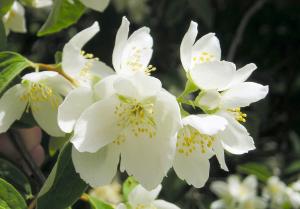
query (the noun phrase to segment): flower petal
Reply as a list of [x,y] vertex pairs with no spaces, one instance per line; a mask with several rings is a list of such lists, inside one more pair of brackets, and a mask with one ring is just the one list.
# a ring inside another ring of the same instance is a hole
[[121,146],[121,165],[120,167],[126,170],[128,174],[133,176],[144,187],[148,190],[151,190],[157,187],[161,182],[163,178],[167,173],[167,171],[171,168],[173,159],[174,158],[175,144],[176,143],[175,138],[171,139],[162,138],[161,136],[150,138],[147,137],[143,138],[137,138],[133,136],[128,136],[125,141]]
[[115,140],[121,131],[119,125],[117,127],[118,119],[115,113],[114,113],[116,105],[119,105],[119,100],[114,96],[113,96],[97,102],[92,105],[83,112],[80,117],[77,121],[75,125],[74,131],[74,135],[70,140],[76,148],[78,150],[81,152],[95,152],[99,150],[99,149]]
[[215,153],[221,168],[226,171],[229,171],[225,161],[224,149],[221,142],[221,141],[222,140],[217,138],[214,143],[213,146],[213,150]]
[[120,153],[118,149],[113,145],[108,145],[93,153],[84,152],[80,152],[73,146],[72,153],[72,159],[76,172],[79,173],[80,177],[89,184],[93,187],[102,186],[108,184],[110,184],[117,171]]
[[12,30],[10,31],[21,33],[25,33],[27,32],[26,25],[25,14],[25,10],[23,6],[17,1],[14,1],[10,11],[3,17],[4,24],[6,28],[7,31]]
[[223,141],[221,141],[224,148],[229,152],[233,154],[242,154],[246,153],[251,150],[255,149],[254,141],[253,140],[244,126],[243,126],[239,123],[227,113],[219,113],[221,116],[225,118],[228,122],[228,124],[225,130],[218,133],[218,137]]
[[154,189],[150,191],[146,190],[143,186],[139,184],[129,193],[128,197],[128,201],[130,204],[130,205],[134,207],[138,205],[139,204],[146,204],[144,205],[150,204],[156,199],[161,190],[162,186],[160,185],[159,185]]
[[66,133],[71,133],[77,120],[80,116],[83,111],[87,108],[94,102],[92,89],[84,87],[80,87],[73,90],[68,94],[61,105],[59,106],[58,111],[58,123],[60,128]]
[[210,190],[215,193],[218,197],[223,198],[229,197],[228,196],[229,194],[230,196],[227,183],[223,181],[214,181],[210,186]]
[[211,136],[216,134],[220,131],[225,129],[228,123],[227,122],[225,118],[215,115],[199,114],[201,115],[190,115],[186,117],[182,120],[183,125],[189,125],[196,129],[197,130],[202,134],[205,134]]
[[142,27],[134,32],[132,34],[128,39],[126,44],[123,50],[121,60],[122,58],[121,68],[121,72],[127,74],[131,74],[137,72],[144,72],[148,65],[152,56],[153,51],[152,48],[153,44],[153,40],[150,34],[150,29],[146,27]]
[[192,58],[192,49],[193,45],[195,42],[198,32],[197,28],[198,24],[196,22],[192,21],[191,21],[188,31],[187,31],[182,40],[180,47],[180,56],[183,67],[185,71],[186,71],[190,70],[191,66]]
[[121,203],[117,205],[116,209],[127,209],[127,206],[125,204]]
[[221,59],[221,49],[220,44],[218,39],[215,35],[214,33],[210,33],[201,37],[194,45],[192,49],[192,55],[193,59],[196,58],[196,63],[195,60],[193,60],[196,64],[198,60],[200,63],[214,61],[220,61]]
[[161,90],[162,86],[160,80],[151,76],[148,76],[141,73],[137,73],[131,76],[122,77],[118,77],[120,78],[114,82],[114,87],[117,93],[124,96],[134,98],[140,100],[153,96],[154,96]]
[[238,84],[227,90],[222,93],[221,104],[222,108],[233,108],[249,106],[250,104],[258,101],[264,98],[268,94],[269,88],[268,86],[264,86],[260,84],[252,82],[244,82],[239,84]]
[[154,205],[156,209],[180,209],[179,207],[174,204],[171,203],[163,200],[156,200],[153,202],[153,206]]
[[0,133],[6,132],[14,122],[14,121],[19,120],[22,116],[23,112],[24,112],[27,105],[28,101],[21,101],[20,97],[25,89],[19,84],[18,84],[7,90],[1,98],[0,101]]
[[225,89],[230,88],[235,85],[243,82],[247,80],[253,72],[253,71],[257,69],[257,66],[253,63],[249,63],[251,64],[248,64],[241,68],[237,70],[234,77],[233,78],[233,79],[229,85],[229,86]]
[[193,81],[200,89],[208,90],[213,89],[217,90],[221,90],[228,85],[231,81],[234,75],[235,71],[235,67],[232,63],[224,61],[214,61],[212,62],[207,62],[200,64],[196,65],[190,70],[190,74]]
[[106,9],[110,1],[108,0],[100,0],[102,1],[96,0],[80,0],[86,7],[97,11],[102,12]]
[[92,66],[90,70],[92,73],[100,77],[101,78],[108,77],[106,76],[112,75],[116,72],[110,67],[103,62],[99,61],[96,61],[96,60],[92,62]]
[[62,103],[63,99],[59,96],[55,95],[53,95],[46,101],[40,102],[34,101],[30,103],[32,113],[34,118],[41,128],[50,135],[56,137],[64,136],[64,134],[61,130],[58,125],[57,118],[58,109],[58,105]]
[[197,188],[203,187],[207,181],[208,180],[210,167],[209,159],[201,155],[198,154],[200,153],[194,151],[188,156],[185,155],[177,152],[175,156],[174,162],[173,166],[176,173],[179,178],[186,181],[189,185],[192,185]]
[[115,93],[115,91],[114,84],[117,79],[119,79],[120,76],[116,74],[109,76],[102,79],[94,86],[94,89],[95,95],[99,100],[102,99],[109,97]]
[[78,74],[80,70],[84,68],[86,64],[87,61],[81,53],[81,50],[86,43],[97,33],[98,33],[100,29],[99,26],[98,22],[96,22],[91,26],[83,30],[78,33],[64,46],[63,50],[62,63],[62,67],[64,71],[68,74],[73,76]]
[[123,16],[122,21],[120,28],[118,30],[116,37],[112,60],[113,65],[116,72],[120,72],[121,63],[122,55],[124,48],[127,42],[129,30],[129,26],[130,24],[126,17],[124,17]]

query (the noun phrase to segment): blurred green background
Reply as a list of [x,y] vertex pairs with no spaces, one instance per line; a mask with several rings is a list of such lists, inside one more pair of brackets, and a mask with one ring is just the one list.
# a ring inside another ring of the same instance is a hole
[[[249,80],[270,86],[270,91],[268,97],[244,110],[248,115],[246,125],[255,141],[257,149],[247,154],[240,156],[231,156],[227,153],[226,160],[230,170],[229,174],[221,170],[216,159],[211,159],[211,175],[206,187],[200,189],[196,189],[179,180],[172,171],[164,181],[165,186],[162,193],[163,198],[179,205],[183,208],[208,208],[208,203],[216,197],[209,191],[210,182],[217,179],[224,179],[230,174],[237,173],[244,174],[255,173],[263,176],[259,178],[264,182],[264,175],[279,175],[287,183],[296,180],[300,175],[300,53],[300,0],[268,0],[252,15],[243,31],[242,38],[234,54],[229,61],[234,61],[239,68],[252,62],[259,66]],[[68,40],[79,31],[89,26],[95,21],[99,21],[101,29],[100,33],[85,47],[85,51],[92,53],[112,67],[111,57],[114,44],[115,34],[121,22],[121,17],[125,15],[132,23],[132,31],[142,26],[150,27],[154,42],[154,53],[151,62],[158,69],[153,75],[161,79],[165,88],[178,95],[183,90],[186,79],[180,62],[179,51],[180,44],[191,20],[198,22],[199,37],[209,32],[215,32],[220,41],[222,49],[222,59],[227,59],[237,29],[245,15],[256,2],[252,0],[147,0],[113,0],[103,13],[88,11],[77,24],[56,34],[40,38],[36,37],[36,33],[48,15],[47,9],[26,9],[26,16],[29,33],[25,34],[11,33],[8,38],[8,49],[22,54],[37,62],[53,63],[55,52],[60,51]],[[46,172],[50,170],[54,162],[49,159],[42,169]],[[78,208],[84,208],[80,202]]]

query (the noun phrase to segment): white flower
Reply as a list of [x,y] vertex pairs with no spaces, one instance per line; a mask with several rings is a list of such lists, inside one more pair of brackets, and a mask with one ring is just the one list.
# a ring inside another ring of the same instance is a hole
[[181,61],[185,71],[190,71],[196,65],[197,65],[208,62],[215,61],[220,61],[221,57],[221,50],[219,41],[215,35],[214,33],[210,33],[202,37],[198,40],[195,42],[198,32],[197,28],[198,24],[192,21],[191,20],[190,26],[183,39],[180,48],[180,53]]
[[233,209],[262,209],[266,208],[266,204],[263,199],[257,196],[257,180],[255,176],[249,176],[245,178],[241,183],[240,179],[236,176],[230,176],[226,183],[222,181],[216,181],[212,183],[210,189],[221,199],[217,201],[213,202],[211,208],[214,209],[220,208]]
[[282,206],[285,201],[287,201],[287,197],[286,193],[287,191],[287,187],[285,183],[281,181],[280,180],[277,176],[273,176],[268,179],[267,184],[263,191],[263,196],[271,201],[271,205],[279,207]]
[[224,118],[214,115],[191,115],[186,117],[182,119],[183,126],[178,133],[176,146],[177,146],[174,162],[173,166],[176,173],[181,179],[186,180],[190,184],[196,187],[202,187],[206,182],[209,176],[210,165],[209,160],[212,156],[216,154],[219,160],[222,167],[227,170],[224,159],[224,151],[221,147],[220,141],[216,140],[215,135],[220,131],[225,129],[227,122]]
[[129,21],[124,17],[123,17],[121,25],[117,33],[115,42],[115,46],[113,52],[113,58],[112,60],[114,68],[117,73],[128,74],[132,74],[138,72],[144,72],[147,74],[153,70],[152,66],[148,66],[150,60],[152,56],[152,52],[153,40],[150,34],[150,29],[146,27],[141,28],[132,33],[130,37],[128,37],[129,29]]
[[58,116],[58,122],[60,127],[64,132],[68,133],[72,132],[75,122],[79,117],[82,112],[95,101],[93,97],[93,85],[103,78],[114,73],[114,71],[104,63],[100,61],[91,54],[87,54],[81,50],[84,45],[99,31],[99,26],[97,21],[92,26],[82,31],[77,34],[64,46],[62,60],[62,66],[63,70],[67,76],[69,76],[79,86],[73,90],[68,94],[63,102],[59,107]]
[[110,183],[116,172],[121,154],[120,166],[121,172],[126,170],[129,175],[133,175],[142,185],[148,189],[153,189],[159,184],[171,166],[174,157],[176,145],[176,134],[180,126],[180,112],[178,104],[174,96],[169,93],[161,87],[161,82],[156,78],[140,74],[133,74],[135,75],[125,77],[114,75],[104,78],[95,86],[95,90],[97,97],[102,99],[96,102],[85,110],[81,115],[75,125],[74,134],[70,141],[74,146],[72,154],[73,162],[76,170],[84,180],[94,187]]
[[32,0],[30,3],[32,7],[39,8],[47,7],[52,5],[52,0]]
[[86,7],[91,9],[94,10],[101,12],[103,12],[106,8],[108,5],[110,1],[111,0],[99,0],[101,1],[97,0],[80,0],[82,4],[86,6]]
[[290,188],[287,188],[286,192],[290,202],[294,209],[299,209],[300,207],[300,195],[299,191],[294,190],[294,188],[292,187],[288,187]]
[[[268,92],[268,87],[254,82],[245,82],[245,81],[257,67],[253,64],[249,64],[237,71],[234,64],[226,62],[211,62],[202,64],[203,65],[199,71],[201,71],[207,67],[207,72],[217,66],[222,72],[222,65],[224,71],[224,66],[232,71],[232,75],[225,78],[222,74],[216,73],[214,76],[218,77],[219,82],[212,86],[212,82],[210,83],[204,78],[198,76],[209,76],[204,74],[202,75],[192,76],[194,82],[196,79],[202,80],[202,87],[205,87],[211,86],[208,90],[204,88],[201,92],[195,102],[205,111],[219,115],[223,117],[228,121],[228,125],[225,130],[220,132],[218,135],[224,148],[228,151],[234,154],[242,154],[254,149],[255,149],[254,142],[246,129],[240,122],[245,122],[246,114],[242,113],[240,108],[245,107],[264,98]],[[196,82],[194,83],[197,85],[200,83]],[[224,82],[220,81],[224,78]]]
[[3,16],[2,20],[7,34],[11,31],[21,33],[26,33],[26,28],[25,11],[24,7],[17,1],[14,1],[14,2],[10,10]]
[[120,204],[115,208],[118,209],[179,209],[179,207],[173,204],[166,201],[160,199],[156,200],[157,197],[162,188],[161,185],[157,186],[154,190],[148,191],[140,185],[138,185],[129,193],[128,198],[128,203],[129,207],[128,207],[124,204]]
[[35,72],[33,73],[29,73],[22,77],[22,82],[14,86],[6,91],[0,100],[0,133],[7,131],[14,121],[19,120],[25,111],[28,112],[30,109],[34,118],[41,128],[47,132],[50,136],[62,136],[63,132],[59,128],[57,122],[57,110],[58,106],[62,101],[62,97],[66,95],[70,91],[72,87],[70,83],[56,72]]

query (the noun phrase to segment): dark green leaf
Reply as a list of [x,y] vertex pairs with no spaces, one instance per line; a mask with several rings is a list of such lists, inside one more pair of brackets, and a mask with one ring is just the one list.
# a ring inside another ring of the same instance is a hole
[[9,11],[11,7],[14,2],[14,0],[0,0],[0,18],[2,18],[2,16],[3,16]]
[[12,185],[7,182],[3,179],[0,178],[0,207],[7,209],[26,209],[27,207],[25,200],[22,197]]
[[32,193],[30,183],[28,179],[23,173],[23,172],[11,163],[9,161],[2,159],[0,159],[0,177],[4,179],[16,187],[18,191],[22,194],[23,194],[24,198],[30,198],[32,197]]
[[128,201],[128,196],[130,192],[134,189],[134,187],[138,185],[138,182],[132,177],[128,177],[125,182],[124,182],[122,187],[123,197],[125,201]]
[[92,196],[88,196],[89,203],[90,203],[93,209],[112,209],[114,208],[110,205]]
[[79,0],[55,0],[51,11],[46,21],[38,33],[38,36],[42,36],[58,32],[64,29],[77,22],[84,12],[85,11],[85,7],[81,4]]
[[81,195],[86,189],[87,185],[80,177],[75,171],[71,157],[72,145],[68,142],[63,148],[60,153],[57,161],[49,176],[46,181],[38,196],[37,203],[37,209],[64,209],[72,205]]
[[294,173],[296,174],[300,172],[300,161],[296,161],[292,162],[285,170],[284,168],[284,173],[285,175],[289,175]]
[[21,55],[13,52],[0,52],[0,95],[1,95],[8,85],[25,69],[31,66],[34,66],[34,64]]
[[0,51],[1,51],[5,50],[7,41],[5,28],[2,21],[0,21]]
[[249,163],[248,163],[238,166],[237,170],[241,173],[249,175],[254,175],[260,180],[264,182],[266,182],[268,178],[272,176],[272,173],[268,167],[262,164],[251,162]]

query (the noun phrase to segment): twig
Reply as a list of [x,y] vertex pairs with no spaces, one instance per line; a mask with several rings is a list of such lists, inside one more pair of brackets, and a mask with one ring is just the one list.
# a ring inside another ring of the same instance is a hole
[[35,209],[36,207],[37,201],[36,197],[30,204],[28,207],[28,209]]
[[14,132],[11,129],[10,131],[9,129],[8,134],[12,142],[21,155],[24,160],[26,164],[32,172],[32,173],[38,182],[38,183],[41,188],[44,182],[45,182],[45,178],[39,167],[36,164],[34,160],[31,156],[22,140],[18,133]]
[[255,13],[261,9],[266,2],[268,0],[257,0],[255,4],[246,12],[241,21],[236,31],[233,39],[232,40],[227,57],[227,60],[232,61],[233,61],[234,58],[236,53],[237,48],[242,39],[243,34],[245,29],[248,24],[248,23]]

